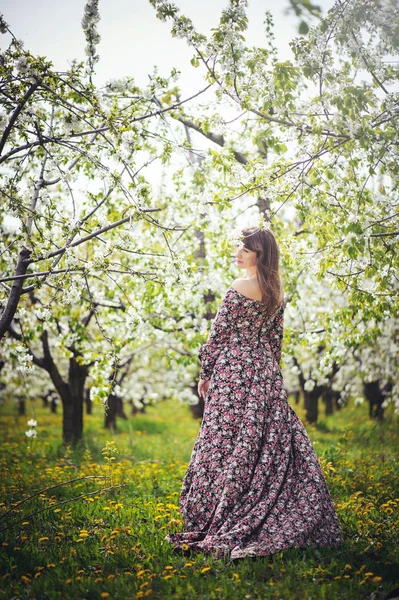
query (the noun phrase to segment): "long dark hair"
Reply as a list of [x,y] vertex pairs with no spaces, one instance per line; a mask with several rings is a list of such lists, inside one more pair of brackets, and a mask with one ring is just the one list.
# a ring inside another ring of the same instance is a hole
[[274,234],[269,230],[259,229],[259,227],[249,227],[241,230],[242,242],[246,248],[257,253],[256,254],[257,278],[261,289],[262,297],[262,302],[266,305],[268,312],[272,312],[281,302],[283,298],[283,290],[280,277],[279,264],[279,249]]

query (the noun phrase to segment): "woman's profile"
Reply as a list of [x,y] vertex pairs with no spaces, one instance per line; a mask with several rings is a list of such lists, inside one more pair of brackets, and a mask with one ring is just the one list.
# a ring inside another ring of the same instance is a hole
[[319,463],[303,424],[288,402],[280,366],[283,326],[284,302],[279,270],[279,251],[274,235],[270,230],[254,227],[241,230],[241,242],[236,249],[236,265],[247,272],[247,278],[236,279],[226,293],[213,322],[208,339],[199,350],[201,365],[198,392],[204,399],[204,412],[201,425],[183,481],[180,496],[180,508],[186,531],[167,535],[165,539],[177,550],[183,548],[212,554],[216,557],[227,555],[231,560],[248,556],[268,555],[290,547],[335,546],[341,543],[341,528]]

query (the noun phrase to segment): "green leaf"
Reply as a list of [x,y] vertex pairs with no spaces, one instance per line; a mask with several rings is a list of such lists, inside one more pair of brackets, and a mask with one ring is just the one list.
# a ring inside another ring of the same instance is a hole
[[308,24],[304,21],[301,21],[301,22],[298,29],[300,35],[305,35],[309,32],[309,28]]

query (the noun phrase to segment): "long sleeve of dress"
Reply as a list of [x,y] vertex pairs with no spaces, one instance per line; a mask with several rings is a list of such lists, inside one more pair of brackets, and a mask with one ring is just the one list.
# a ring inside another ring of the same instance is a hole
[[232,319],[231,308],[229,304],[229,297],[227,292],[224,298],[213,321],[208,339],[201,347],[198,353],[198,357],[201,362],[201,366],[199,375],[202,380],[210,380],[212,372],[217,359],[223,347],[227,342],[232,332]]
[[283,332],[284,310],[284,302],[278,310],[274,318],[268,333],[272,350],[275,356],[277,363],[280,364],[282,347]]

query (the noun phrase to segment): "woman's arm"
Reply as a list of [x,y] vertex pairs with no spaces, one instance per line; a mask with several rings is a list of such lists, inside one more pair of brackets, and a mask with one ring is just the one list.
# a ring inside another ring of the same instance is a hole
[[230,290],[228,290],[221,304],[213,321],[208,339],[201,347],[197,356],[201,361],[200,378],[203,380],[210,380],[214,366],[219,355],[222,349],[227,342],[231,335],[233,326],[232,307],[230,299],[231,297]]
[[268,334],[272,350],[275,356],[277,363],[280,364],[282,347],[283,332],[284,310],[284,302],[278,310],[273,320],[270,328]]

